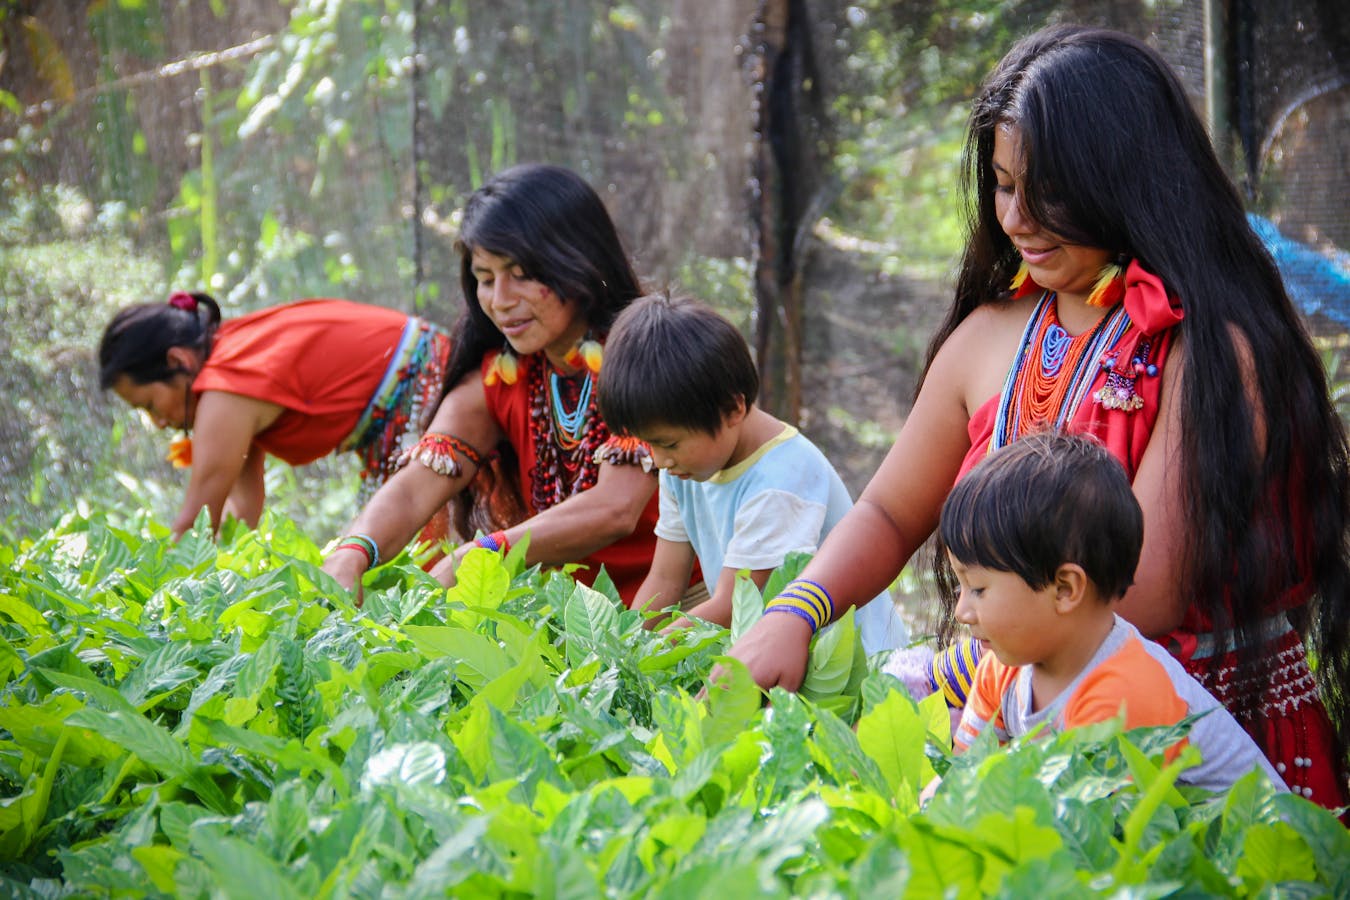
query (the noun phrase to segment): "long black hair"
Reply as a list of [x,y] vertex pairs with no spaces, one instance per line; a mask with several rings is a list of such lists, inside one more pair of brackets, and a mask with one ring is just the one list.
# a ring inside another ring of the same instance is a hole
[[[1347,562],[1347,512],[1350,508],[1350,467],[1344,430],[1330,403],[1324,371],[1268,253],[1249,225],[1239,194],[1224,171],[1178,77],[1156,51],[1131,36],[1093,28],[1056,25],[1017,43],[987,79],[974,103],[966,142],[963,173],[970,233],[958,277],[954,303],[928,350],[929,365],[941,344],[976,307],[1005,298],[1020,257],[995,216],[992,156],[995,129],[1007,124],[1018,129],[1025,163],[1024,197],[1029,216],[1068,241],[1136,259],[1179,297],[1186,317],[1177,330],[1187,358],[1181,385],[1182,449],[1178,479],[1187,530],[1180,589],[1220,629],[1232,629],[1240,647],[1237,684],[1253,684],[1269,667],[1260,626],[1278,599],[1304,581],[1311,590],[1309,607],[1296,613],[1316,656],[1320,688],[1344,747],[1350,734],[1350,572]],[[1244,691],[1232,710],[1244,718],[1259,718],[1260,692]]]
[[[642,290],[609,213],[595,191],[577,174],[563,167],[524,163],[496,174],[470,196],[464,208],[456,249],[461,256],[461,284],[466,310],[457,320],[445,382],[446,394],[469,372],[478,368],[487,352],[504,347],[505,339],[477,301],[478,282],[472,271],[472,251],[479,249],[508,259],[520,266],[526,276],[547,286],[560,298],[576,301],[594,336],[603,338],[618,315]],[[510,526],[524,518],[526,508],[517,478],[515,448],[504,440],[473,482],[452,501],[452,523],[461,536]]]
[[120,310],[105,329],[99,348],[99,380],[101,389],[108,390],[124,375],[137,385],[166,380],[183,371],[170,365],[166,356],[172,347],[186,347],[197,351],[204,359],[209,355],[211,340],[222,319],[218,303],[209,294],[177,292],[166,302],[140,304]]
[[583,316],[596,337],[605,335],[621,310],[642,293],[639,283],[610,216],[599,196],[579,175],[564,167],[525,163],[499,172],[470,196],[465,206],[456,247],[461,257],[461,282],[466,310],[458,322],[446,380],[447,393],[468,372],[478,367],[487,351],[503,348],[504,338],[477,300],[478,282],[472,271],[472,253],[476,248],[506,258],[520,266],[526,277],[539,281],[564,299],[578,301]]

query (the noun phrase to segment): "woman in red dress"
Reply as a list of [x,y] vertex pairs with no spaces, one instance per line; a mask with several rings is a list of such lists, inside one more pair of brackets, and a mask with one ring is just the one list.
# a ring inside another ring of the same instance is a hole
[[[497,452],[518,481],[525,512],[506,526],[476,539],[480,546],[503,550],[529,534],[527,562],[551,565],[580,562],[579,580],[592,582],[603,566],[627,603],[644,578],[655,546],[656,477],[637,441],[612,436],[598,412],[594,383],[608,331],[615,317],[642,292],[607,211],[595,191],[575,173],[555,166],[521,165],[495,175],[466,202],[458,243],[465,310],[455,329],[445,397],[421,442],[408,455],[409,462],[375,494],[351,525],[349,534],[329,557],[324,568],[346,587],[356,586],[365,570],[402,549],[437,507],[458,498],[474,473]],[[432,570],[443,582],[452,583],[466,543]]]
[[450,347],[449,334],[432,324],[391,309],[342,300],[313,299],[272,307],[223,321],[218,304],[208,294],[176,292],[166,303],[141,304],[119,311],[105,331],[100,348],[100,381],[130,405],[145,412],[158,427],[191,431],[192,442],[176,442],[174,461],[192,468],[185,498],[172,526],[176,538],[189,528],[204,507],[216,527],[226,512],[255,526],[265,503],[263,458],[269,454],[297,467],[339,450],[361,455],[363,490],[367,495],[389,475],[406,439],[416,439],[439,403]]
[[[1046,426],[1095,434],[1124,465],[1145,514],[1144,548],[1134,581],[1118,612],[1164,645],[1245,725],[1292,789],[1329,808],[1346,803],[1345,741],[1350,723],[1350,575],[1346,544],[1350,483],[1345,433],[1331,406],[1321,364],[1178,78],[1154,50],[1125,34],[1061,25],[1019,41],[985,82],[971,113],[966,159],[972,221],[953,306],[934,340],[914,408],[887,457],[852,513],[833,531],[794,589],[732,648],[761,685],[798,686],[815,618],[825,622],[885,587],[933,531],[950,485],[990,450]],[[1308,668],[1305,640],[1318,659],[1316,679]]]

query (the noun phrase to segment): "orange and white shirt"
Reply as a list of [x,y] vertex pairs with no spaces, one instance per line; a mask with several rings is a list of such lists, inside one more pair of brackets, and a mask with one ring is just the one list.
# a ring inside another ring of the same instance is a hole
[[1126,729],[1175,724],[1191,714],[1204,713],[1190,731],[1190,741],[1201,750],[1202,763],[1182,773],[1178,781],[1217,791],[1225,790],[1254,767],[1260,767],[1278,788],[1285,789],[1284,782],[1243,728],[1163,647],[1142,637],[1134,626],[1116,615],[1113,628],[1084,669],[1056,698],[1039,710],[1032,709],[1031,666],[1010,667],[1001,663],[993,653],[985,653],[976,671],[972,689],[953,741],[958,751],[966,750],[986,728],[992,728],[1000,743],[1021,736],[1044,724],[1052,732],[1113,719],[1123,711]]

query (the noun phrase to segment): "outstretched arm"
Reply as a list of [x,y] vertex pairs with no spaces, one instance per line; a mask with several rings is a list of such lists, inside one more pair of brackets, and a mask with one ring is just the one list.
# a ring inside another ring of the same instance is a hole
[[[730,626],[733,613],[733,600],[738,570],[724,567],[721,571],[711,596],[705,601],[690,609],[687,614],[725,626]],[[748,570],[748,577],[761,591],[774,569]]]
[[[529,534],[527,564],[559,565],[577,561],[632,534],[638,526],[643,512],[657,487],[657,476],[633,465],[617,465],[601,462],[596,485],[506,530],[507,541],[513,545]],[[433,574],[445,584],[453,583],[453,571],[467,549],[467,544],[435,567]]]
[[[254,436],[273,423],[282,410],[279,405],[227,392],[207,391],[198,398],[193,425],[193,459],[190,479],[183,503],[171,526],[175,541],[190,528],[203,507],[208,508],[213,528],[218,528],[227,501],[251,463]],[[259,489],[254,498],[258,508],[250,520],[247,515],[240,516],[251,525],[255,524],[262,505],[262,495]],[[260,478],[261,455],[256,462],[256,475]],[[255,471],[250,469],[248,477],[254,477]]]
[[252,528],[256,528],[265,502],[265,491],[264,472],[265,452],[255,443],[250,446],[244,465],[224,506],[224,514],[232,516],[242,521]]
[[[832,530],[800,577],[822,584],[833,599],[836,618],[851,607],[865,603],[886,589],[936,526],[940,510],[969,447],[965,362],[971,350],[954,336],[937,356],[913,409],[895,443],[855,507]],[[777,684],[795,691],[804,675],[812,630],[806,621],[791,613],[767,613],[728,652],[745,663],[758,684],[766,689]]]
[[[634,597],[634,607],[654,612],[666,609],[678,603],[689,585],[695,557],[692,545],[686,541],[672,541],[658,536],[650,570]],[[665,621],[665,617],[649,619],[646,626],[652,628]]]
[[[347,528],[347,534],[366,534],[375,542],[383,559],[390,559],[405,546],[441,507],[468,485],[477,468],[465,459],[457,457],[463,471],[457,476],[440,475],[421,463],[413,462],[396,472],[375,494]],[[501,440],[501,431],[488,410],[480,373],[471,372],[444,397],[427,431],[454,435],[485,454]],[[331,553],[324,565],[325,570],[347,588],[354,587],[369,564],[363,553],[351,549],[340,549]]]

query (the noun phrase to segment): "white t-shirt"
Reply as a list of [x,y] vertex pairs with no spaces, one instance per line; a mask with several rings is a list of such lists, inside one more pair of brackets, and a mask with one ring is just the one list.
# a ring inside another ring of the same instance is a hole
[[[827,533],[853,506],[846,487],[824,455],[794,427],[789,426],[736,465],[718,472],[704,482],[678,479],[664,471],[660,473],[658,537],[673,542],[692,544],[710,593],[723,569],[770,569],[780,565],[791,551],[815,552]],[[867,654],[904,645],[909,635],[888,594],[882,594],[854,612]]]

